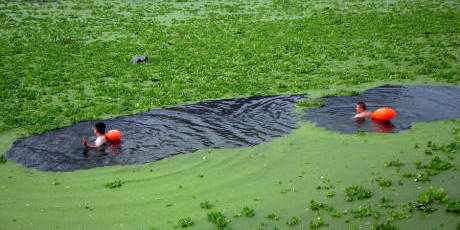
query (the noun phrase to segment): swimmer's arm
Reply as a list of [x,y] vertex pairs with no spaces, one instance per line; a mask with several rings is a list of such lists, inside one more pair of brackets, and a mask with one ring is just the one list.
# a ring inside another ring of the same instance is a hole
[[99,145],[93,144],[89,144],[85,138],[84,140],[83,138],[82,143],[85,148],[98,148],[101,146]]

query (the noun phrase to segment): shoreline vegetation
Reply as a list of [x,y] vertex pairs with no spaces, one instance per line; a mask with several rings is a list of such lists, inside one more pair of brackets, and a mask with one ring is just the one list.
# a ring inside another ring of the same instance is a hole
[[[153,1],[64,0],[60,1],[0,1],[0,154],[4,154],[16,138],[50,130],[84,120],[99,119],[206,100],[261,95],[308,93],[314,97],[357,93],[367,88],[384,84],[430,84],[458,86],[460,79],[459,58],[460,5],[455,1],[303,1],[299,0],[213,1]],[[300,127],[286,136],[248,148],[203,150],[141,165],[104,167],[65,173],[42,172],[25,167],[5,158],[0,158],[0,225],[7,229],[325,229],[459,229],[459,188],[458,159],[460,121],[455,120],[415,124],[411,129],[395,134],[344,134],[329,132],[307,122],[299,122]],[[146,55],[149,61],[136,64],[130,62],[132,55]]]

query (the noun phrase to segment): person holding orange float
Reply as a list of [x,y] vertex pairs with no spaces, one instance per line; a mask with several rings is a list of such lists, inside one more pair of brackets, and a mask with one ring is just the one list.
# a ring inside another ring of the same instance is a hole
[[370,112],[366,111],[366,106],[364,102],[358,102],[356,105],[356,110],[357,114],[353,117],[359,119],[370,118],[374,120],[384,121],[388,121],[392,119],[396,114],[396,112],[392,109],[388,107],[386,107],[380,108],[373,112]]
[[86,139],[83,139],[82,142],[83,146],[87,148],[99,148],[108,141],[107,140],[105,133],[106,126],[105,123],[101,122],[97,122],[99,123],[96,123],[93,131],[96,136],[96,140],[95,140],[94,144],[89,144]]
[[370,117],[372,113],[367,111],[366,112],[366,107],[365,103],[361,101],[356,104],[356,110],[357,114],[353,117],[356,118],[361,119],[368,118]]

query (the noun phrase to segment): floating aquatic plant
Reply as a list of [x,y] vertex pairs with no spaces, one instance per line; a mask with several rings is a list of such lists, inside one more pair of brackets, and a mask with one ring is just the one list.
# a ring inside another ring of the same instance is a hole
[[253,217],[255,215],[254,210],[248,207],[244,207],[242,211],[243,215],[247,217]]
[[316,215],[315,219],[309,222],[310,229],[317,229],[323,226],[327,226],[330,224],[326,224],[320,215]]
[[123,183],[118,177],[115,181],[108,183],[104,186],[107,188],[112,189],[121,187],[123,184]]
[[447,204],[446,210],[447,212],[460,213],[460,199],[456,199],[449,201]]
[[348,201],[352,201],[356,199],[359,200],[369,198],[373,195],[372,191],[364,188],[364,187],[355,185],[355,186],[346,187],[345,190],[345,200]]
[[316,211],[322,208],[326,207],[327,206],[323,203],[314,201],[315,200],[311,200],[310,203],[310,209]]
[[392,181],[391,179],[387,179],[389,180],[382,178],[384,177],[379,177],[374,180],[379,184],[380,187],[389,187],[392,185]]
[[327,191],[326,194],[327,197],[334,197],[336,193],[335,190],[329,190],[331,191]]
[[384,167],[399,167],[404,165],[404,164],[402,161],[401,163],[399,159],[395,159],[397,160],[392,160],[388,162],[384,162]]
[[436,156],[432,158],[432,159],[429,163],[425,165],[420,161],[416,161],[415,164],[417,169],[424,169],[425,173],[429,176],[437,175],[438,174],[442,171],[447,170],[453,167],[453,163],[449,161],[444,161],[438,156]]
[[208,202],[210,201],[205,201],[200,203],[200,207],[203,209],[209,209],[213,206]]
[[380,202],[379,206],[385,208],[390,208],[392,209],[396,207],[396,205],[395,204],[390,202],[390,201],[391,200],[386,197],[381,197],[379,200],[379,204]]
[[272,214],[269,214],[265,217],[271,220],[276,220],[276,221],[280,219],[281,218],[274,213],[270,213]]
[[324,210],[328,211],[329,214],[333,217],[339,217],[341,216],[339,212],[331,206],[324,203],[313,201],[315,200],[311,200],[310,203],[310,208],[312,211],[316,211],[318,213],[320,209],[324,209]]
[[350,212],[354,214],[353,218],[360,219],[366,217],[372,216],[377,219],[378,218],[381,216],[380,212],[376,211],[369,205],[362,205],[364,206],[359,206],[358,209],[354,209]]
[[299,217],[293,216],[285,223],[290,227],[292,227],[297,225],[300,224],[301,220]]
[[365,132],[363,130],[357,129],[355,132],[356,135],[365,135]]
[[399,226],[395,225],[389,221],[385,222],[387,223],[374,224],[374,226],[369,229],[373,230],[398,230],[400,229]]
[[426,190],[418,196],[415,202],[414,206],[419,210],[425,212],[430,213],[436,210],[433,206],[434,202],[445,203],[447,202],[448,196],[443,192],[445,191],[441,188],[436,190],[431,187],[427,190]]
[[215,224],[218,229],[220,229],[226,227],[229,222],[229,221],[225,215],[220,212],[215,211],[207,214],[208,220],[209,221]]
[[320,101],[315,101],[313,102],[304,100],[300,100],[300,101],[296,103],[296,106],[301,107],[321,107],[325,106],[324,102]]
[[192,221],[191,217],[186,217],[179,219],[179,220],[174,228],[179,229],[191,226],[193,225],[193,221]]
[[0,157],[0,164],[3,164],[7,162],[7,158],[6,158],[5,154],[1,154]]

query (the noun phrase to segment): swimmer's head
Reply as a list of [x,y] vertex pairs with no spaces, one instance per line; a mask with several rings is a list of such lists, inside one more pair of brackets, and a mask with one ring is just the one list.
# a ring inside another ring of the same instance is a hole
[[105,123],[101,122],[97,122],[99,123],[96,123],[94,128],[94,132],[97,136],[97,134],[104,135],[105,133],[106,126]]
[[357,113],[361,113],[366,111],[366,106],[364,102],[361,101],[357,103],[356,106],[356,111]]

